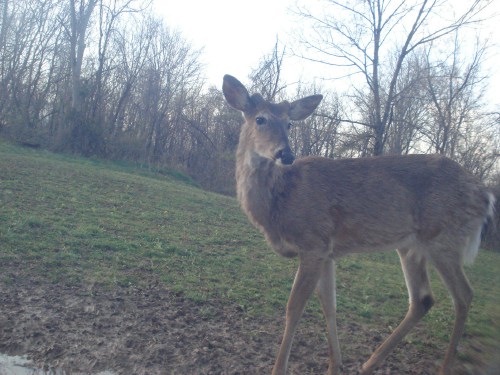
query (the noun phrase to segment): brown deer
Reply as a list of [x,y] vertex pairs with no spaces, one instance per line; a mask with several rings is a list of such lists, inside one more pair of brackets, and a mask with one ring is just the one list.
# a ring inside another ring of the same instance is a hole
[[286,326],[272,374],[285,374],[295,331],[307,301],[316,289],[327,323],[330,360],[328,374],[340,374],[341,356],[337,334],[336,317],[335,260],[347,254],[397,249],[401,262],[409,294],[409,309],[403,321],[377,349],[362,367],[361,374],[370,374],[427,312],[434,303],[427,272],[427,262],[433,263],[453,298],[455,309],[455,322],[448,350],[439,374],[450,374],[458,342],[462,334],[472,297],[472,289],[463,270],[464,262],[471,263],[477,255],[483,223],[493,215],[494,197],[478,181],[453,160],[437,155],[414,155],[335,160],[321,157],[307,157],[295,161],[289,145],[288,132],[292,121],[300,121],[311,115],[322,99],[322,95],[315,95],[291,102],[271,103],[264,100],[260,94],[249,95],[245,87],[234,77],[226,75],[223,81],[223,93],[230,106],[242,112],[245,120],[241,129],[236,161],[237,195],[242,208],[253,224],[261,230],[272,247],[280,254],[287,257],[298,256],[300,261],[286,309]]

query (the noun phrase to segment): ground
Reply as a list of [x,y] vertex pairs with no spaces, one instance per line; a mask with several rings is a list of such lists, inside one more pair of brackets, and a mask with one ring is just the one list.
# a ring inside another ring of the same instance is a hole
[[[173,293],[150,275],[144,275],[144,287],[124,286],[72,285],[50,284],[41,279],[18,275],[13,270],[8,283],[0,283],[0,352],[12,355],[26,355],[41,368],[50,369],[56,368],[64,372],[92,374],[107,370],[115,374],[269,374],[280,342],[283,326],[283,311],[278,311],[275,317],[248,316],[239,306],[219,300],[195,301],[185,298],[182,293]],[[328,357],[327,345],[323,332],[323,322],[316,317],[306,315],[295,339],[290,362],[290,374],[322,374],[326,373]],[[383,364],[376,374],[435,374],[443,353],[424,350],[405,341]],[[356,374],[362,362],[383,338],[383,334],[367,330],[354,323],[345,324],[340,316],[339,328],[344,360],[343,374]],[[477,374],[477,370],[467,370],[466,366],[458,365],[457,374]]]
[[[58,369],[68,373],[95,373],[106,370],[116,374],[270,374],[284,324],[282,316],[271,318],[248,317],[239,307],[216,301],[195,302],[184,298],[182,294],[169,292],[165,286],[152,280],[148,287],[118,287],[111,290],[90,285],[85,287],[55,285],[23,279],[9,285],[1,284],[0,295],[0,352],[15,355],[26,355],[38,365],[47,369]],[[306,317],[295,339],[290,364],[290,374],[322,374],[326,372],[328,357],[327,346],[320,323]],[[442,353],[421,353],[409,343],[403,343],[375,374],[435,374]],[[344,355],[344,374],[356,374],[362,360],[382,338],[377,333],[365,331],[354,323],[341,323],[339,324]],[[472,373],[462,366],[456,373]]]

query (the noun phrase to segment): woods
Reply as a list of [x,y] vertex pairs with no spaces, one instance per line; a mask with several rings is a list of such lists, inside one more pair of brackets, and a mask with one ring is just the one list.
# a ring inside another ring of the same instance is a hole
[[[29,146],[95,157],[133,161],[157,168],[173,168],[189,175],[205,188],[227,194],[234,194],[234,156],[241,118],[224,103],[220,87],[207,84],[202,61],[203,53],[183,37],[182,30],[174,30],[155,14],[150,0],[0,0],[0,136]],[[292,127],[290,140],[297,155],[317,154],[334,158],[371,156],[380,154],[441,153],[453,158],[484,180],[493,181],[498,174],[499,114],[486,105],[484,95],[488,78],[482,67],[488,47],[479,40],[474,51],[464,51],[462,40],[467,25],[479,25],[490,1],[475,1],[454,18],[433,28],[430,22],[450,2],[444,1],[387,2],[382,0],[341,2],[324,1],[319,14],[302,6],[296,10],[304,25],[299,38],[286,44],[279,41],[249,74],[249,87],[277,100],[286,97],[300,97],[320,92],[326,97],[316,115]],[[348,67],[347,76],[361,74],[361,85],[350,85],[347,91],[336,90],[322,81],[289,83],[283,72],[293,48],[293,54],[330,66],[331,79]],[[394,38],[394,30],[403,30]]]

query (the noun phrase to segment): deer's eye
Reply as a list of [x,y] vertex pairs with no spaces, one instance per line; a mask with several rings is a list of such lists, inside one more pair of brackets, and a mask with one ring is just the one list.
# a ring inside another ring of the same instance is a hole
[[256,117],[255,121],[257,125],[262,125],[266,124],[267,120],[265,117]]

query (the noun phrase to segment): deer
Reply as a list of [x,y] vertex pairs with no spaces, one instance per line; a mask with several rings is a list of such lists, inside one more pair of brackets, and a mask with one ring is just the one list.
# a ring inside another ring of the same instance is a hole
[[396,250],[399,256],[409,296],[409,308],[403,320],[362,366],[359,372],[364,375],[372,373],[434,304],[428,273],[428,262],[435,267],[452,297],[455,311],[455,319],[449,345],[439,371],[441,375],[450,375],[458,346],[474,293],[464,271],[463,265],[472,263],[478,252],[483,226],[493,215],[494,197],[481,182],[454,161],[443,156],[426,154],[382,156],[368,158],[336,159],[314,156],[295,159],[288,136],[292,122],[299,122],[310,116],[322,101],[322,95],[314,95],[290,102],[275,103],[267,101],[258,93],[250,95],[244,85],[233,76],[224,75],[222,91],[229,106],[241,112],[244,119],[236,152],[236,187],[238,201],[251,222],[263,233],[267,241],[276,252],[285,257],[298,257],[299,264],[286,307],[285,329],[273,369],[272,375],[286,375],[293,338],[307,302],[316,290],[326,322],[329,351],[328,375],[337,375],[343,369],[337,329],[335,265],[339,258],[352,254]]

